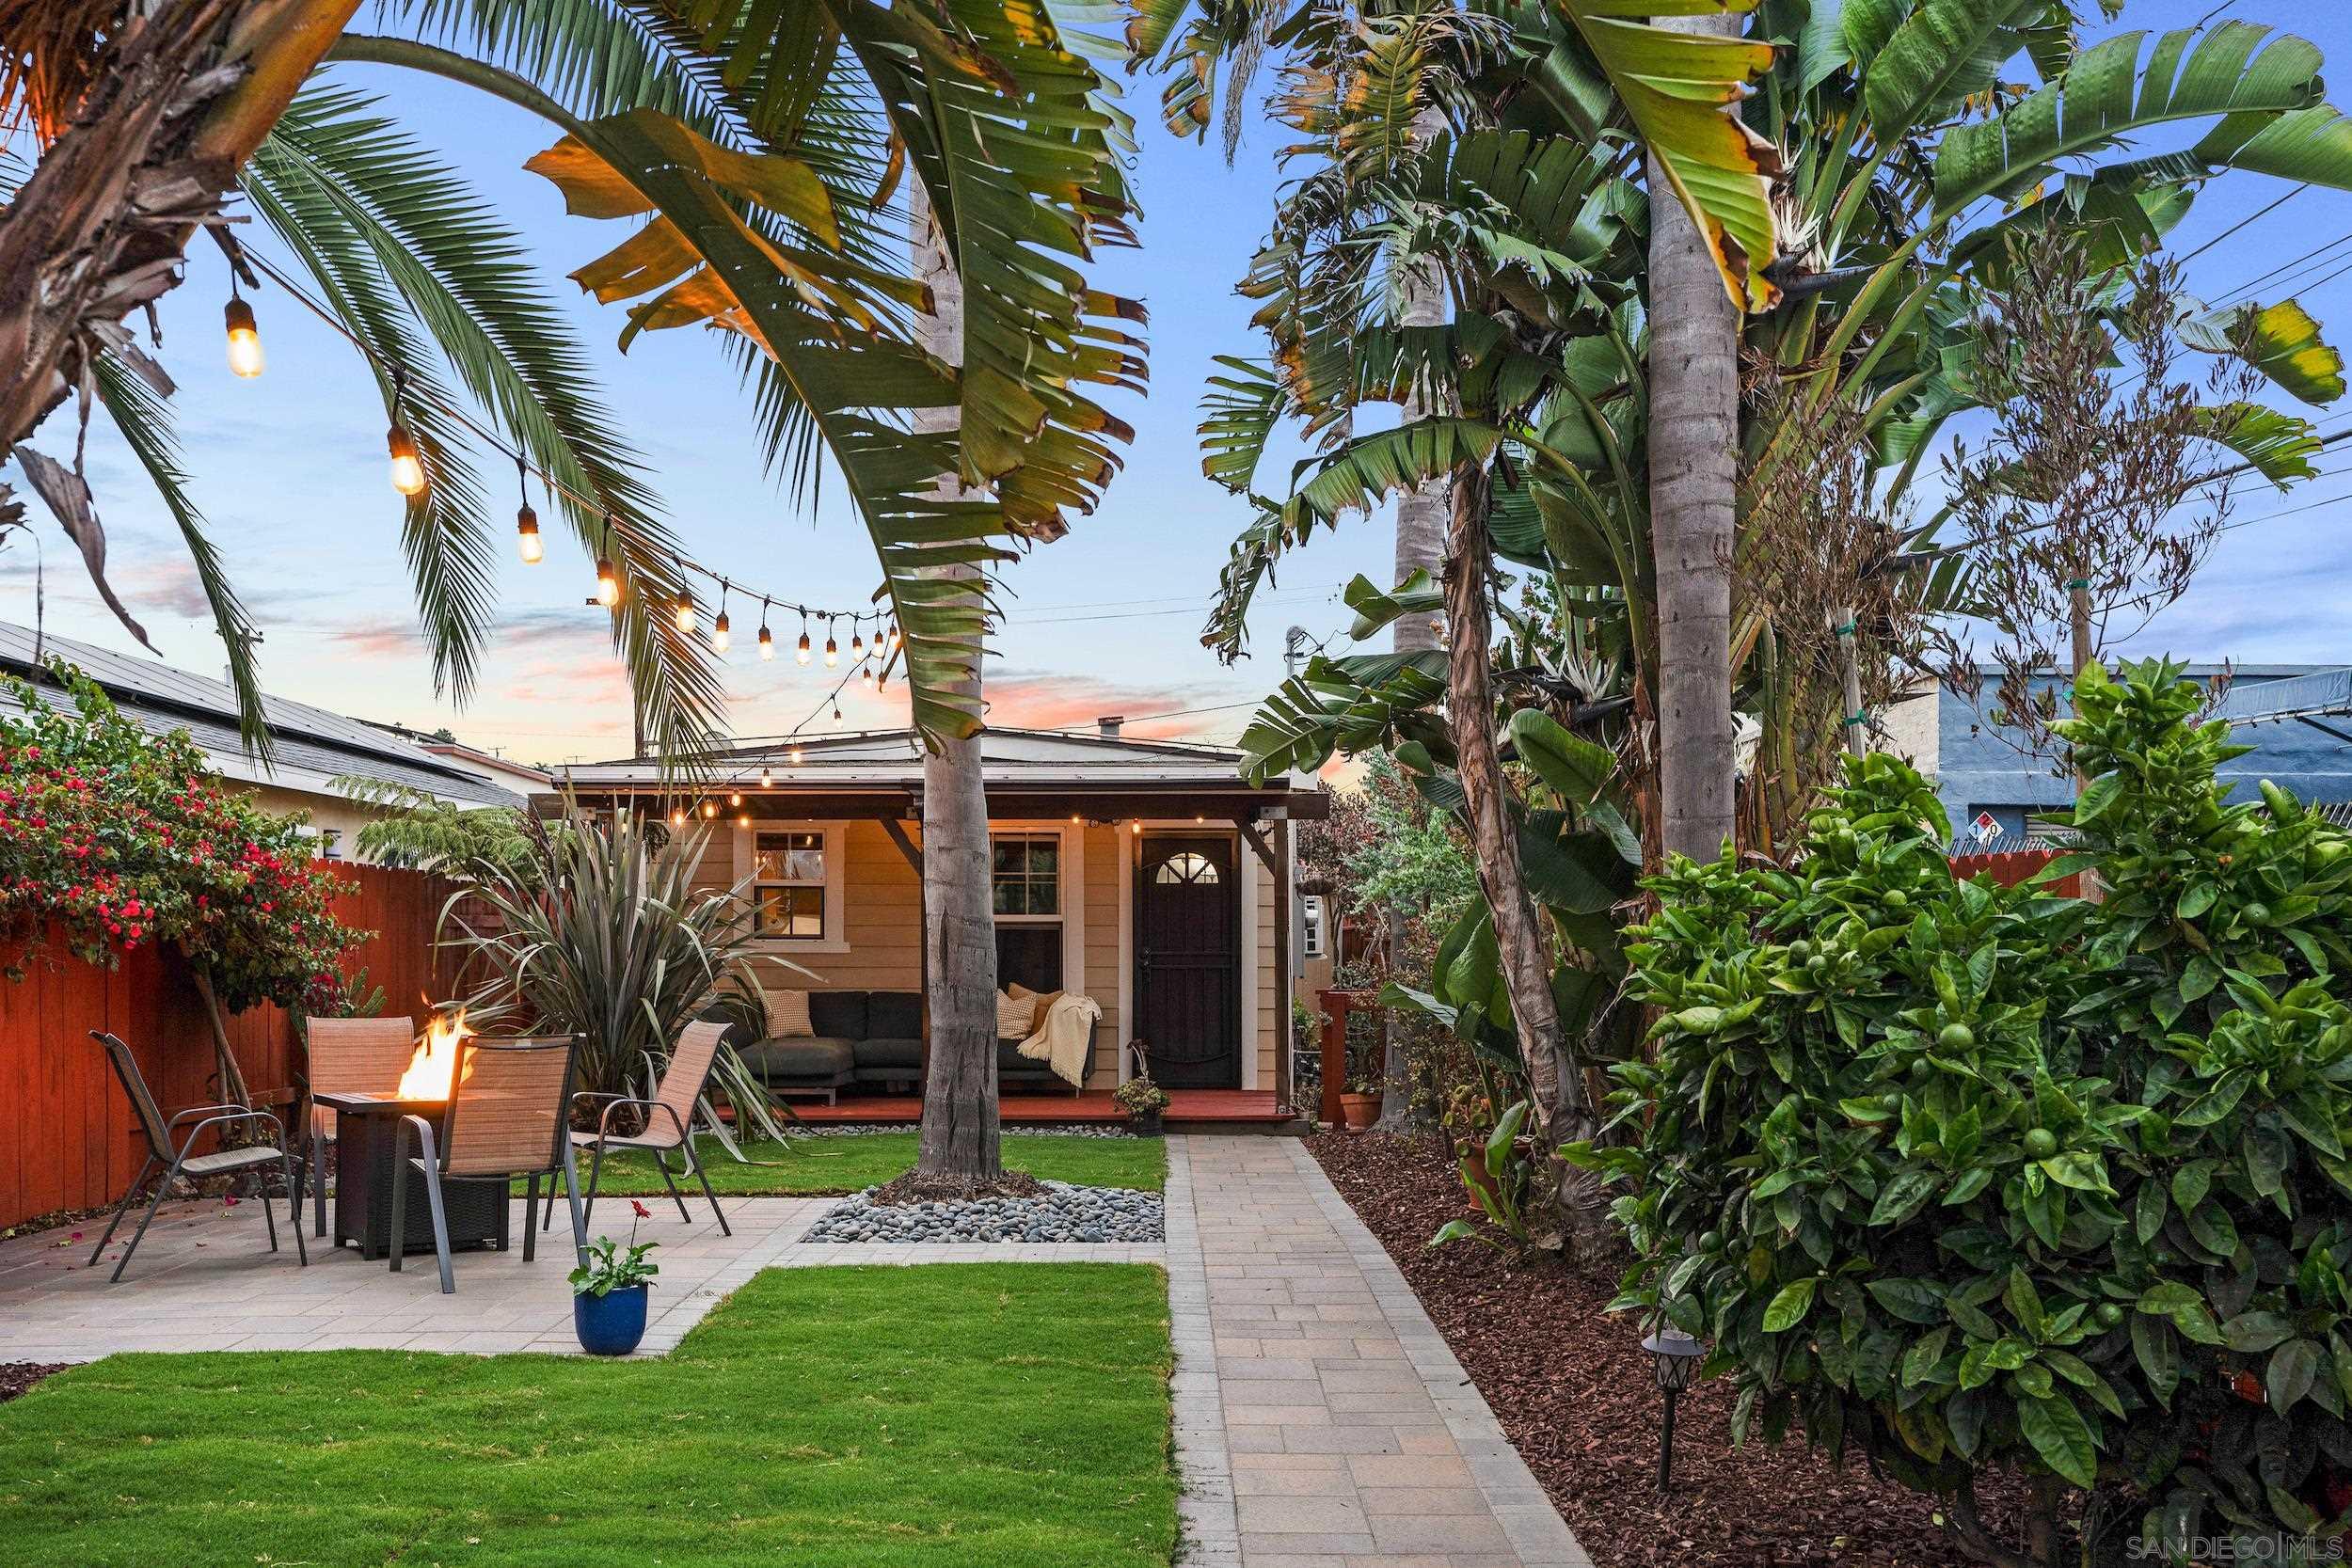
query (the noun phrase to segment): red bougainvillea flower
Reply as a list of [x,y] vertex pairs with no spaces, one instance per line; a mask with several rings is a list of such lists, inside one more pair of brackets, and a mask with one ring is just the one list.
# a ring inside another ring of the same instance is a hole
[[635,1216],[641,1219],[647,1219],[651,1217],[651,1213],[642,1201],[632,1198],[630,1201]]

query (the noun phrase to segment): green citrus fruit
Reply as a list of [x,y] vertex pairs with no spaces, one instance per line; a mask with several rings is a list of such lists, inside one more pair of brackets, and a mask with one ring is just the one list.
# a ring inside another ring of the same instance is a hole
[[1702,1233],[1698,1239],[1698,1249],[1701,1253],[1710,1255],[1721,1252],[1724,1240],[1719,1231],[1709,1230]]
[[1788,960],[1793,966],[1804,966],[1813,955],[1810,943],[1802,940],[1789,943],[1788,950]]
[[1948,1053],[1961,1053],[1972,1050],[1977,1042],[1972,1029],[1963,1023],[1955,1022],[1944,1026],[1937,1036],[1939,1049]]
[[2026,1153],[2031,1158],[2039,1160],[2052,1157],[2058,1150],[2058,1140],[2055,1134],[2046,1129],[2035,1128],[2026,1133],[2023,1141]]
[[2120,1304],[2110,1301],[2100,1303],[2093,1311],[2094,1320],[2101,1329],[2111,1330],[2121,1325],[2126,1317],[2125,1311]]
[[1887,908],[1899,910],[1906,908],[1909,902],[1909,896],[1900,887],[1887,889],[1883,896],[1883,903]]

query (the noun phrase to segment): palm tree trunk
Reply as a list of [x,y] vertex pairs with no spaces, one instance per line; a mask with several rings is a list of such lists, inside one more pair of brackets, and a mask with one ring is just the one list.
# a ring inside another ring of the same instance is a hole
[[103,72],[0,218],[0,460],[87,378],[90,354],[130,341],[122,320],[175,286],[186,243],[199,227],[215,219],[240,169],[357,9],[358,0],[178,0],[151,8],[116,41]]
[[[916,1175],[965,1182],[993,1181],[1001,1178],[995,1006],[997,980],[992,895],[990,839],[979,737],[933,741],[925,756],[922,833],[927,1006],[929,1047]],[[931,289],[933,310],[918,319],[917,337],[935,357],[960,363],[963,296],[919,181],[912,188],[914,274]],[[980,648],[975,639],[970,676],[953,689],[977,700],[981,690]],[[918,428],[952,429],[957,412],[946,408],[918,414]],[[941,569],[940,576],[969,579],[978,592],[979,568],[959,565]],[[949,498],[961,492],[958,480],[945,476],[937,489]]]
[[[1581,1072],[1566,1046],[1550,980],[1555,956],[1525,881],[1494,729],[1487,590],[1489,478],[1485,469],[1473,465],[1456,468],[1451,484],[1452,518],[1444,580],[1449,637],[1448,712],[1481,888],[1492,915],[1501,966],[1534,1114],[1549,1148],[1592,1136],[1596,1129]],[[1604,1256],[1612,1243],[1604,1199],[1592,1175],[1553,1161],[1554,1198],[1575,1256],[1587,1262]]]
[[[1734,832],[1734,732],[1731,702],[1729,566],[1736,517],[1740,320],[1708,247],[1653,158],[1648,315],[1650,333],[1649,455],[1652,542],[1658,587],[1657,743],[1661,774],[1661,839],[1663,852],[1712,860]],[[1739,16],[1658,18],[1658,26],[1736,37]]]
[[[1435,477],[1404,493],[1399,499],[1395,522],[1393,582],[1400,586],[1420,571],[1435,578],[1442,568],[1446,546],[1449,482]],[[1416,1111],[1406,1040],[1408,1025],[1392,1016],[1384,1031],[1384,1106],[1374,1131],[1401,1134],[1421,1131],[1426,1119]],[[1401,321],[1408,327],[1440,326],[1446,319],[1446,300],[1439,277],[1433,265],[1415,268],[1406,280]],[[1435,617],[1406,614],[1391,622],[1391,649],[1398,654],[1428,652],[1440,646],[1439,625]],[[1401,951],[1409,911],[1393,905],[1382,912],[1388,950],[1392,966]],[[1423,144],[1443,126],[1442,116],[1426,108],[1416,118],[1415,137]],[[1407,423],[1434,413],[1417,394],[1406,401],[1402,416]]]

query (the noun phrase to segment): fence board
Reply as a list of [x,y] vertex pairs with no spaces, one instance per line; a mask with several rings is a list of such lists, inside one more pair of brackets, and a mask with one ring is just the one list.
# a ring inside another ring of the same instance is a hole
[[[1953,856],[1950,863],[1956,878],[1970,880],[1980,875],[1988,876],[2000,886],[2014,887],[2031,878],[2066,851],[2058,849],[2034,849]],[[2074,873],[2046,885],[2043,891],[2057,896],[2082,897],[2082,874]]]
[[[29,962],[23,983],[0,982],[0,1227],[59,1210],[95,1208],[118,1200],[146,1153],[129,1107],[88,1031],[106,1028],[127,1040],[165,1111],[219,1099],[209,1021],[183,959],[150,949],[130,954],[112,973],[81,963],[53,939]],[[374,933],[345,958],[346,973],[367,969],[369,985],[384,988],[387,1012],[418,1016],[428,1004],[450,994],[450,975],[433,945],[434,924],[450,885],[437,878],[374,866],[331,866],[342,887],[332,907],[343,923]],[[302,1064],[293,1022],[278,1008],[264,1005],[230,1020],[230,1045],[257,1099],[284,1094],[297,1083]]]

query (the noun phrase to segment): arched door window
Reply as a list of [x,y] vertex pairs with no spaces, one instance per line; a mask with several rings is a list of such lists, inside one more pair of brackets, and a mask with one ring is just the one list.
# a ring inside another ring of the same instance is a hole
[[1188,851],[1173,854],[1158,865],[1154,873],[1155,883],[1166,884],[1213,885],[1220,881],[1218,866],[1203,855]]

